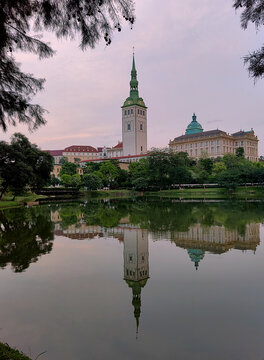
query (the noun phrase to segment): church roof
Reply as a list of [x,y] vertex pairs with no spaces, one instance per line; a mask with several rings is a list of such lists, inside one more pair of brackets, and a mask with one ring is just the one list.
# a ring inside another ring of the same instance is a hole
[[143,99],[140,96],[139,98],[138,86],[137,73],[135,63],[135,58],[133,53],[132,69],[131,71],[130,90],[130,95],[125,101],[122,107],[122,108],[133,105],[137,105],[146,108],[146,106]]
[[115,146],[114,145],[113,149],[118,149],[123,148],[123,144],[124,143],[120,142]]

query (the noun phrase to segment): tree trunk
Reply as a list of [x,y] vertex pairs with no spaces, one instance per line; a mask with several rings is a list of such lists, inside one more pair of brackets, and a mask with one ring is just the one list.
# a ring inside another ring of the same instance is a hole
[[3,196],[6,191],[8,186],[6,184],[5,188],[4,186],[0,194],[0,200],[1,200]]

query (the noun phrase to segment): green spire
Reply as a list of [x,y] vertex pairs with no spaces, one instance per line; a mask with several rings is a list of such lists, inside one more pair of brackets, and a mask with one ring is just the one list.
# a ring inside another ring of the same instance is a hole
[[134,52],[133,54],[133,58],[131,74],[130,89],[130,97],[134,99],[135,100],[137,100],[139,96],[138,91],[138,86],[137,73],[135,65],[135,61]]
[[144,100],[140,97],[139,96],[138,86],[137,73],[135,64],[135,60],[134,51],[133,53],[132,68],[131,72],[130,89],[130,95],[125,101],[122,107],[122,108],[133,105],[137,105],[142,107],[146,109],[147,108],[144,102]]

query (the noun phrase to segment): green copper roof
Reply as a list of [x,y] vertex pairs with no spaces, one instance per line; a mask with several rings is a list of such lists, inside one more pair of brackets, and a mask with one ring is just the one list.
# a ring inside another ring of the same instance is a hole
[[198,269],[199,263],[204,257],[205,251],[198,249],[187,249],[189,256],[192,262],[194,262],[196,270]]
[[130,95],[125,101],[122,107],[124,107],[134,105],[138,105],[146,108],[145,104],[143,99],[139,97],[138,86],[137,73],[135,63],[135,58],[133,53],[132,69],[131,71],[130,90]]
[[200,125],[197,121],[197,117],[194,112],[192,118],[192,122],[188,125],[186,130],[185,135],[196,134],[194,133],[199,133],[203,132],[203,127],[202,129],[201,123]]

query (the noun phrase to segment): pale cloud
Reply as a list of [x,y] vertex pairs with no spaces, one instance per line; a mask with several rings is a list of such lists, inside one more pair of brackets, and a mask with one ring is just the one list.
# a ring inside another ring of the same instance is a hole
[[10,129],[7,134],[2,134],[2,138],[7,139],[16,131],[21,131],[42,148],[63,148],[72,144],[83,144],[95,146],[105,145],[109,146],[114,145],[121,139],[121,105],[129,93],[132,47],[135,45],[140,94],[144,99],[148,107],[148,139],[149,147],[165,147],[170,139],[184,133],[186,127],[191,120],[192,113],[196,112],[205,131],[218,127],[229,133],[253,127],[260,139],[260,153],[264,153],[264,125],[262,111],[264,81],[260,81],[255,85],[248,77],[242,58],[250,50],[257,48],[261,43],[261,31],[258,35],[252,25],[246,32],[240,28],[239,16],[232,7],[232,1],[214,0],[169,0],[165,2],[154,0],[136,0],[136,19],[133,31],[125,24],[121,33],[115,33],[111,46],[107,47],[102,43],[94,50],[81,51],[76,41],[58,41],[52,34],[45,35],[57,52],[54,58],[40,61],[34,55],[24,54],[18,56],[24,70],[46,78],[45,90],[34,99],[48,110],[46,126],[31,134],[27,130],[25,126]]

